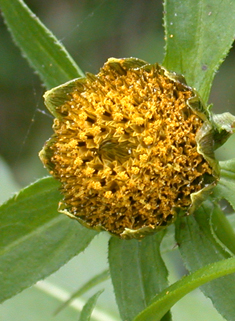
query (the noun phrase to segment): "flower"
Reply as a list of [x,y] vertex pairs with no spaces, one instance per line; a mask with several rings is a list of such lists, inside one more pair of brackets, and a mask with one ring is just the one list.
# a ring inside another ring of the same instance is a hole
[[133,58],[121,59],[110,58],[96,75],[87,73],[86,78],[78,78],[45,93],[45,104],[55,117],[53,128],[54,134],[40,153],[40,158],[51,174],[61,182],[61,191],[64,197],[59,206],[59,211],[79,221],[86,226],[100,230],[103,229],[122,238],[140,238],[147,234],[155,232],[174,221],[181,209],[191,211],[203,200],[202,195],[207,193],[217,180],[218,172],[213,153],[213,137],[208,112],[203,106],[195,90],[188,86],[182,76],[169,72],[158,64],[151,65],[141,60]]

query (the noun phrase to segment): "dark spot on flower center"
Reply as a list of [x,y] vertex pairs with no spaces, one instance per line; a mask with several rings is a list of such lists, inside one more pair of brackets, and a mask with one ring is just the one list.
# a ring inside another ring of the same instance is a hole
[[138,146],[134,144],[127,141],[128,142],[118,142],[118,140],[113,138],[110,138],[105,140],[100,144],[98,152],[101,158],[107,159],[112,161],[116,160],[117,161],[121,164],[128,160],[132,155],[133,158],[133,154],[132,151]]

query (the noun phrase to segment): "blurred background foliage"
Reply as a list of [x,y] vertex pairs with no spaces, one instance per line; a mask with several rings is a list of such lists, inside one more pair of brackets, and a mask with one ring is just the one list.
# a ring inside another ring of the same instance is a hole
[[[162,15],[162,1],[158,0],[127,0],[33,0],[24,1],[30,8],[55,35],[64,45],[83,71],[97,73],[105,61],[110,57],[137,57],[152,63],[162,61],[164,53],[164,35]],[[0,201],[7,197],[18,188],[26,185],[47,174],[38,157],[38,152],[44,143],[51,135],[52,118],[44,107],[42,96],[45,90],[41,81],[22,56],[19,50],[14,44],[4,23],[0,16],[0,155],[4,162],[0,168],[0,188],[3,195]],[[97,237],[95,243],[83,254],[71,261],[57,273],[48,280],[72,293],[94,274],[107,267],[107,243],[108,235],[102,234]],[[19,320],[50,320],[54,311],[58,306],[58,302],[52,302],[47,317],[43,311],[44,304],[35,306],[35,302],[45,299],[45,295],[41,297],[40,290],[33,288],[25,291],[21,294],[3,304],[0,310],[0,316],[4,321]],[[219,113],[227,111],[235,114],[235,52],[233,48],[217,74],[213,85],[210,100],[214,105],[214,112]],[[203,318],[203,309],[207,308],[212,320],[222,320],[203,296],[197,291],[183,299],[172,311],[180,316],[174,320],[198,320]],[[172,281],[183,275],[184,271],[176,251],[166,258],[170,268],[174,261],[177,267],[172,275]],[[227,159],[235,156],[234,146],[235,140],[232,136],[217,155],[221,159]],[[114,298],[108,294],[102,294],[100,302],[117,316],[117,311],[114,307]],[[35,315],[32,319],[31,310],[25,310],[24,304],[30,304],[30,300],[34,301],[34,309]],[[70,315],[65,314],[55,319],[77,320],[73,311]],[[188,304],[193,294],[194,307]],[[106,285],[112,293],[110,281]],[[197,309],[199,302],[201,308]]]

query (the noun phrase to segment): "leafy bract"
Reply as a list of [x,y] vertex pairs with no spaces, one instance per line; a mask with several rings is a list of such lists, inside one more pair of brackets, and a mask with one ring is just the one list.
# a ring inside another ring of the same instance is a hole
[[57,207],[61,196],[58,190],[59,183],[52,178],[44,178],[24,189],[0,207],[0,270],[1,268],[0,279],[1,288],[0,295],[0,302],[16,294],[25,288],[30,286],[39,280],[49,275],[58,269],[74,256],[84,250],[97,233],[82,226],[78,223],[57,212]]
[[48,89],[56,86],[69,80],[82,76],[83,74],[64,47],[55,37],[30,10],[22,0],[0,0],[0,8],[3,14],[6,23],[11,33],[13,38],[30,64],[36,71]]
[[189,85],[196,88],[201,96],[204,102],[207,103],[213,78],[220,65],[231,47],[234,40],[235,28],[235,2],[232,0],[226,0],[222,2],[219,0],[201,0],[197,1],[193,0],[183,1],[179,1],[165,0],[164,10],[165,12],[164,19],[166,43],[166,53],[163,65],[168,69],[184,75]]

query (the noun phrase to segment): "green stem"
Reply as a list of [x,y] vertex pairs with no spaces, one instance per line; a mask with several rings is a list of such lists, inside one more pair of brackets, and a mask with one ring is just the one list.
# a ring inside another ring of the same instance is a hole
[[154,302],[138,315],[133,321],[157,321],[161,319],[174,304],[187,294],[198,287],[208,282],[218,278],[235,272],[235,257],[233,257],[228,259],[219,261],[208,265],[187,276],[183,278],[164,290],[159,295],[155,297]]

